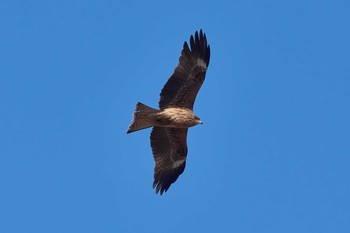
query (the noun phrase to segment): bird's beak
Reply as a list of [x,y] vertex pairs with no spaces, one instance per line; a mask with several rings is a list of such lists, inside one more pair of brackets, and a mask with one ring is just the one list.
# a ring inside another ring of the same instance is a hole
[[199,121],[199,124],[203,124],[203,122],[201,121]]

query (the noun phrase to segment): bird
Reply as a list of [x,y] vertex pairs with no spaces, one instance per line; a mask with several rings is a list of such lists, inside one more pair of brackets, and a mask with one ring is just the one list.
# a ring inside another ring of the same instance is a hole
[[179,58],[179,62],[173,73],[167,81],[160,93],[159,105],[159,109],[152,108],[140,102],[137,102],[132,121],[127,130],[127,134],[147,128],[153,127],[150,136],[150,141],[155,165],[154,170],[154,178],[153,187],[156,193],[161,195],[168,190],[170,186],[174,183],[183,172],[185,168],[188,149],[187,144],[187,133],[189,128],[199,124],[203,124],[199,117],[197,117],[193,111],[194,103],[199,90],[204,82],[210,59],[210,46],[207,42],[206,34],[201,29],[192,35],[190,35],[189,44],[185,41]]

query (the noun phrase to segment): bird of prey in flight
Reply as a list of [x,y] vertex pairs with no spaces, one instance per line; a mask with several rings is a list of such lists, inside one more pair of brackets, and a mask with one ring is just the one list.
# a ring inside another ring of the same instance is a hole
[[159,106],[159,110],[145,105],[139,102],[136,105],[136,109],[133,116],[133,120],[128,129],[127,133],[129,133],[146,128],[153,127],[150,137],[150,142],[155,163],[153,188],[161,195],[168,190],[172,183],[174,183],[185,168],[187,153],[187,132],[189,128],[203,123],[193,112],[194,101],[201,86],[204,81],[210,58],[210,47],[207,42],[206,36],[200,29],[200,32],[196,31],[194,35],[191,35],[189,43],[185,42],[184,43],[179,62],[173,73],[164,86],[160,94]]

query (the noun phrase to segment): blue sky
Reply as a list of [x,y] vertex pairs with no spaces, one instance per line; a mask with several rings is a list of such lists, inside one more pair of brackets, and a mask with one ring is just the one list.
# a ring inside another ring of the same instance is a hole
[[[350,62],[349,1],[204,1],[51,1],[23,1],[14,0],[0,2],[0,220],[0,233],[22,232],[49,233],[86,232],[247,232],[285,233],[304,232],[350,232],[350,123]],[[153,176],[153,160],[149,143],[150,129],[126,135],[137,100],[157,108],[160,90],[177,64],[183,42],[200,27],[204,30],[211,46],[211,59],[205,82],[198,95],[194,111],[205,123],[190,129],[188,137],[189,150],[186,170],[163,196],[156,195],[152,188]]]

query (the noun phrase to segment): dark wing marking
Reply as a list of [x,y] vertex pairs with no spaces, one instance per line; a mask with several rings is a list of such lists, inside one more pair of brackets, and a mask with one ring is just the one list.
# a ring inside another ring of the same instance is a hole
[[159,108],[164,109],[168,107],[184,107],[192,110],[196,96],[205,78],[206,71],[208,67],[210,58],[210,47],[207,43],[206,35],[200,29],[200,33],[196,32],[195,35],[190,37],[190,49],[186,41],[184,45],[179,59],[179,63],[174,72],[163,88],[160,95]]
[[153,155],[155,163],[153,188],[156,188],[156,193],[160,192],[160,196],[169,189],[170,185],[176,181],[180,174],[182,174],[185,168],[186,163],[187,149],[187,145],[186,141],[187,135],[187,128],[174,128],[154,127],[152,131],[150,136]]

